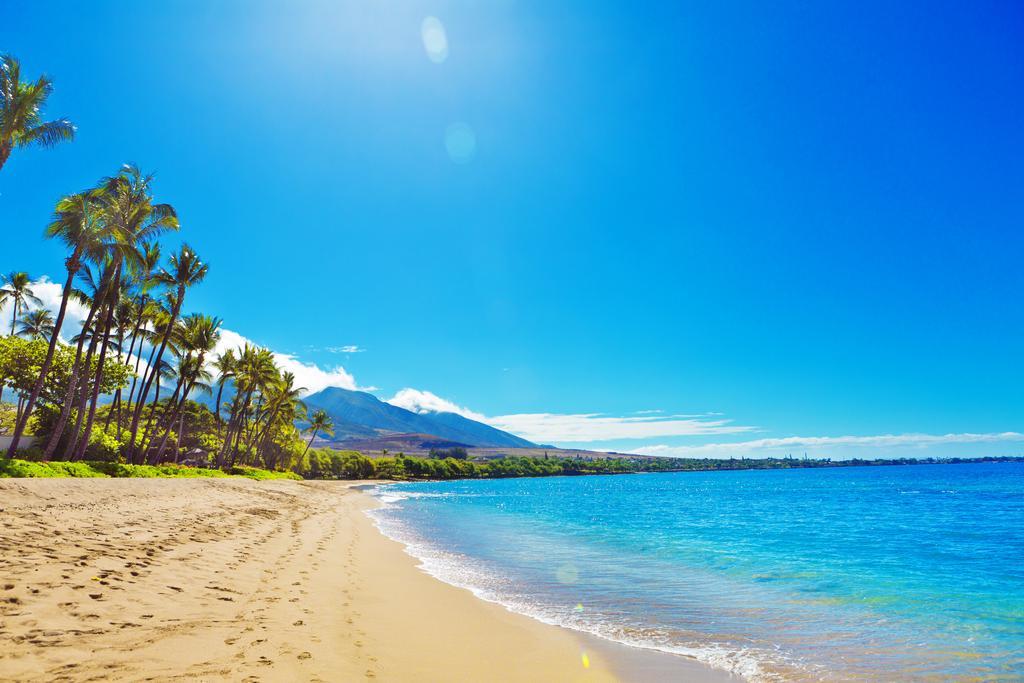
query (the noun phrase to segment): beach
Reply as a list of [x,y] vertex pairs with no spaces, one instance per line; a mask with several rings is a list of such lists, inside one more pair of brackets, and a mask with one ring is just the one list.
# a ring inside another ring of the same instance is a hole
[[597,681],[658,679],[670,670],[692,680],[723,680],[712,671],[678,657],[641,656],[602,642],[510,612],[424,574],[398,544],[379,533],[364,511],[378,503],[346,482],[251,481],[240,479],[13,479],[0,481],[0,575],[0,679],[21,681],[178,679],[276,681]]

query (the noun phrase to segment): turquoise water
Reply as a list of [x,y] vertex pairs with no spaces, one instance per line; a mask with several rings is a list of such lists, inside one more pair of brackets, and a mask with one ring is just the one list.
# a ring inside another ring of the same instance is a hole
[[376,493],[386,505],[373,513],[384,532],[406,543],[428,572],[524,614],[633,645],[686,654],[754,680],[1024,680],[1024,463],[658,474],[418,483],[379,487]]

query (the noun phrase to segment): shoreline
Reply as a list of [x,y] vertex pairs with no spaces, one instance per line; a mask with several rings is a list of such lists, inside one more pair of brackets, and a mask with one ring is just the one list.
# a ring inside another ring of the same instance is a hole
[[684,658],[634,650],[618,652],[615,644],[538,622],[426,575],[401,544],[381,534],[365,511],[379,501],[347,482],[256,481],[228,479],[5,479],[0,484],[0,678],[29,681],[176,679],[233,680],[534,681],[540,679],[565,681],[666,680],[653,672],[679,664],[686,680],[719,680],[701,664],[691,673]]
[[578,642],[581,651],[586,652],[591,660],[598,654],[616,680],[632,683],[663,683],[667,681],[686,681],[690,683],[743,683],[744,679],[734,674],[710,666],[691,657],[655,649],[636,646],[608,639],[595,634],[540,620],[530,615],[517,612],[506,605],[479,595],[471,588],[447,582],[425,568],[422,559],[415,554],[407,543],[388,534],[381,528],[377,519],[368,512],[383,507],[383,503],[369,492],[378,486],[405,482],[385,481],[372,483],[362,483],[351,486],[369,501],[364,510],[364,515],[376,532],[382,537],[399,546],[416,571],[436,582],[455,589],[477,602],[496,607],[518,618],[526,619],[544,630],[554,630],[568,634]]

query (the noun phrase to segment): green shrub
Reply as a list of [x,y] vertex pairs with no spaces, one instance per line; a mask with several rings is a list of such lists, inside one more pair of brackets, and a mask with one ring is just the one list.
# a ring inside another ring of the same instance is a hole
[[19,448],[17,452],[19,459],[37,462],[43,460],[43,448],[37,444],[32,444],[34,445],[24,448]]
[[15,459],[0,459],[0,477],[6,478],[11,477],[15,478],[34,477],[49,477],[64,476],[47,467],[42,463],[31,462]]
[[86,449],[86,456],[92,461],[108,462],[113,463],[118,461],[120,457],[121,444],[114,435],[108,433],[101,429],[94,429],[90,435],[89,444]]
[[216,478],[234,475],[258,480],[281,479],[302,480],[299,476],[291,472],[280,472],[242,466],[233,467],[230,473],[215,469],[199,468],[173,464],[149,465],[128,465],[115,462],[93,461],[71,462],[54,461],[44,462],[33,462],[17,459],[0,459],[0,478],[73,477],[77,478],[94,477],[135,478]]
[[302,480],[302,477],[292,472],[280,471],[273,471],[246,466],[236,465],[228,469],[228,475],[244,476],[252,479],[261,480],[279,479],[298,480]]

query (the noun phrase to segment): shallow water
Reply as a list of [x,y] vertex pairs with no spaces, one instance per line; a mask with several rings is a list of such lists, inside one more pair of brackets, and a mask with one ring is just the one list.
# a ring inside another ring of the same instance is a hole
[[405,542],[429,572],[521,613],[630,644],[686,654],[753,680],[1024,680],[1024,463],[655,474],[417,483],[382,486],[374,492],[386,505],[373,513],[385,533]]

